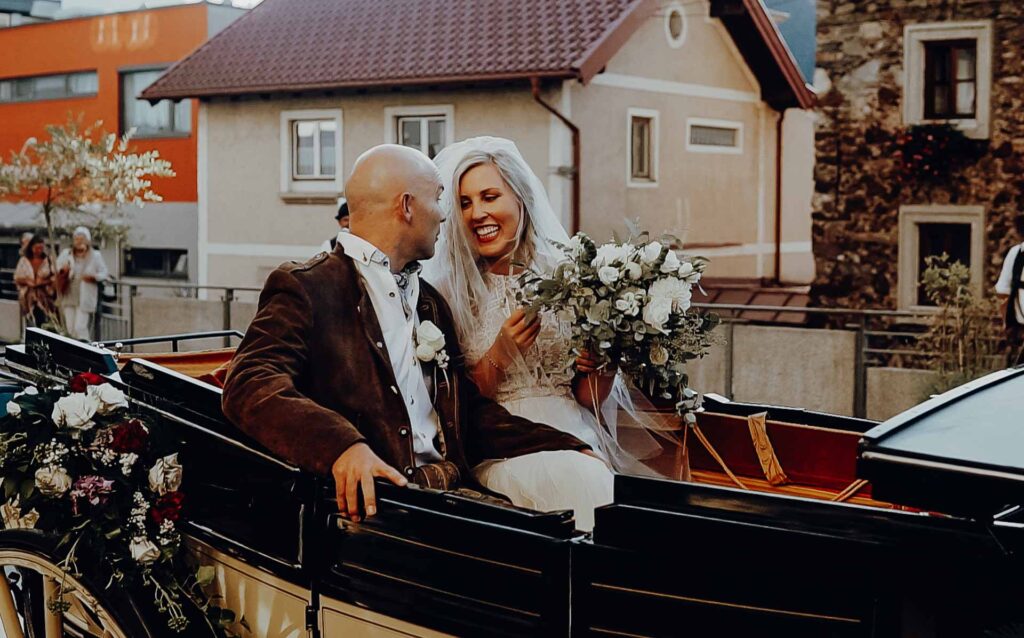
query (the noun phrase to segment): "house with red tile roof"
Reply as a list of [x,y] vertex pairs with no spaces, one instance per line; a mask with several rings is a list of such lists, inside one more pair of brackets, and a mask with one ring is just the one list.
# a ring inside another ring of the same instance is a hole
[[670,232],[682,238],[685,248],[713,258],[713,275],[728,279],[807,281],[814,274],[810,248],[813,134],[809,110],[815,99],[761,0],[267,0],[168,70],[140,95],[147,100],[198,99],[199,282],[214,285],[257,285],[281,260],[308,257],[336,230],[333,213],[354,160],[369,147],[388,141],[412,146],[431,156],[453,141],[481,134],[512,138],[544,182],[567,230],[581,229],[602,240],[624,229],[623,219],[638,217],[652,233]]

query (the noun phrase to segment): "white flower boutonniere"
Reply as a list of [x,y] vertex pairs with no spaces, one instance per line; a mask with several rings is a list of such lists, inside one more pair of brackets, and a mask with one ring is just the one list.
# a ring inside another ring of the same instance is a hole
[[449,361],[449,357],[445,349],[445,334],[432,322],[427,320],[421,322],[414,333],[415,353],[417,359],[425,363],[433,361],[442,372],[446,383],[450,385],[447,375],[447,369]]

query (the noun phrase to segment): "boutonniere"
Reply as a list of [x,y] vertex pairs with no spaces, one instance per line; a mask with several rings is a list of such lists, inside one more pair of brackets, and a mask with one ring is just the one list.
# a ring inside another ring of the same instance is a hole
[[444,374],[446,383],[448,383],[447,370],[449,358],[445,348],[445,334],[432,322],[427,320],[420,323],[414,334],[416,346],[415,351],[417,359],[424,363],[433,361]]

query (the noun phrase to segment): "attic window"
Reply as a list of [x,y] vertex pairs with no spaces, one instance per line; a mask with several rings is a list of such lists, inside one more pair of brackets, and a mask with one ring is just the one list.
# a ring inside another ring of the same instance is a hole
[[673,3],[667,7],[665,18],[665,31],[669,46],[673,48],[677,48],[681,47],[685,40],[687,27],[685,16],[682,6],[677,3]]

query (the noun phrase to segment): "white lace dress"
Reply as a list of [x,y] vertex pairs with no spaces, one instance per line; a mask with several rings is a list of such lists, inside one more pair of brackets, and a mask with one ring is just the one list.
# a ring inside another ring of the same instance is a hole
[[[517,505],[543,511],[574,509],[577,528],[588,531],[593,527],[593,508],[611,502],[613,476],[607,465],[598,459],[573,451],[537,453],[508,459],[487,461],[474,469],[478,480],[487,488],[506,495]],[[546,424],[573,435],[588,445],[602,457],[606,457],[593,417],[576,401],[572,390],[573,370],[568,365],[568,330],[552,313],[541,313],[541,328],[535,343],[518,362],[508,369],[496,392],[495,400],[513,414],[537,422]],[[515,277],[486,274],[485,279],[493,298],[480,317],[479,329],[465,349],[468,364],[475,365],[490,347],[506,319],[519,304],[516,299],[517,285]]]

